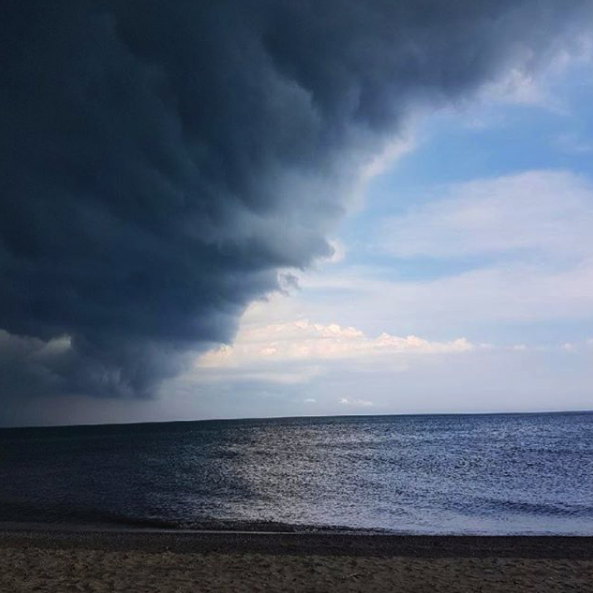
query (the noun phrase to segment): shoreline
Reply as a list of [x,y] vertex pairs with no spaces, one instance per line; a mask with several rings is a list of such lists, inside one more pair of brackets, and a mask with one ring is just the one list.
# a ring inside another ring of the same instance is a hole
[[176,531],[141,529],[73,529],[61,527],[44,528],[40,526],[17,528],[0,525],[0,549],[13,548],[25,549],[30,548],[58,550],[97,550],[113,552],[131,552],[189,554],[240,554],[253,553],[271,555],[304,555],[370,557],[459,558],[476,558],[573,559],[593,559],[593,536],[530,536],[411,535],[329,532],[322,533],[206,530],[200,531]]

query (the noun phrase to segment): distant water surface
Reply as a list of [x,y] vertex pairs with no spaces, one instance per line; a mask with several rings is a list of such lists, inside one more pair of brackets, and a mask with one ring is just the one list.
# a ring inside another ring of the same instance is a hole
[[306,529],[335,528],[434,534],[593,534],[593,413],[563,414],[338,417],[201,422],[56,428],[0,429],[0,521],[125,527]]

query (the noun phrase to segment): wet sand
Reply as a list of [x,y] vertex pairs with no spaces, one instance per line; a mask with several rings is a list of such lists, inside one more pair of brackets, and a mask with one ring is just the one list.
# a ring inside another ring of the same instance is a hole
[[376,592],[381,591],[416,592],[559,591],[593,592],[593,538],[535,537],[446,537],[322,534],[207,533],[12,531],[0,531],[0,592],[128,591],[133,592],[234,592],[247,591]]

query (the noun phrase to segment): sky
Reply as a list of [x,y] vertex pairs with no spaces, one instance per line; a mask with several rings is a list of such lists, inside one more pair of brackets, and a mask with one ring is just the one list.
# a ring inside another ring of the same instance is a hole
[[358,3],[342,0],[312,3],[222,2],[218,4],[150,1],[140,16],[116,2],[89,2],[9,3],[0,48],[10,58],[0,71],[2,216],[0,220],[0,425],[154,421],[299,415],[593,410],[593,13],[592,2],[453,2]]

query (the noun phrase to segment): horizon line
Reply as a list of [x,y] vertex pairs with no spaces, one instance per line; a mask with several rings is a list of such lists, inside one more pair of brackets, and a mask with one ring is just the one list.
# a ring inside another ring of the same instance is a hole
[[578,410],[554,410],[532,411],[507,411],[485,412],[413,412],[361,414],[322,414],[249,417],[213,418],[168,420],[158,421],[105,422],[73,424],[50,424],[44,425],[40,424],[20,425],[0,425],[0,430],[75,428],[106,427],[117,426],[132,426],[191,423],[224,422],[309,419],[338,418],[408,417],[421,416],[486,416],[509,415],[534,415],[589,414],[593,413],[593,409],[582,409]]

